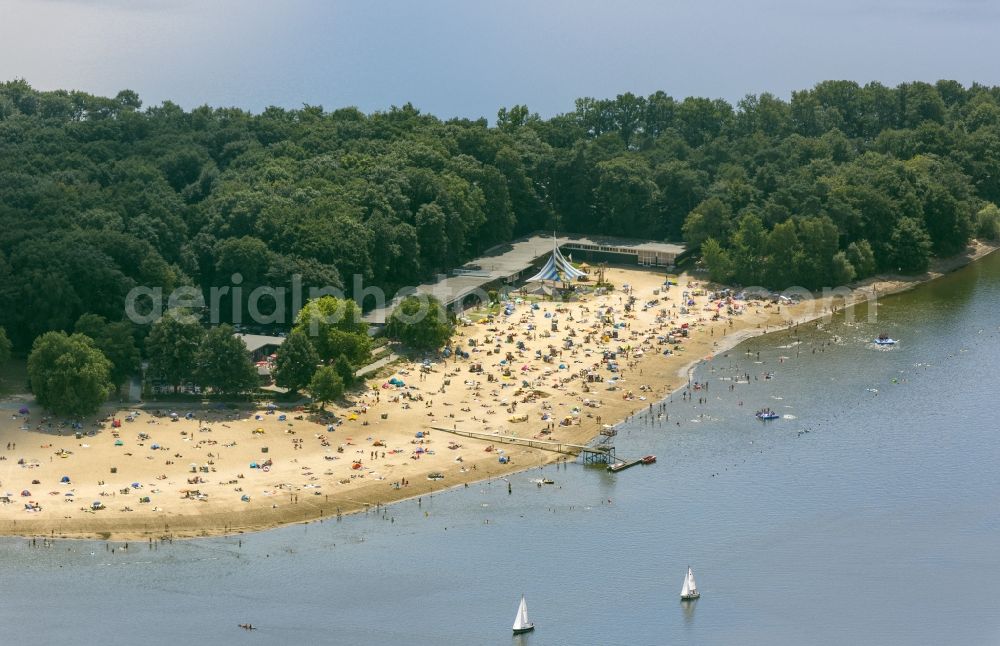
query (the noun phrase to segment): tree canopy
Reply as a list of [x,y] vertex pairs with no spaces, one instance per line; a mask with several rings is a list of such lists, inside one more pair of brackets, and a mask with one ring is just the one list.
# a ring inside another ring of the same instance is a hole
[[221,325],[209,329],[203,336],[194,357],[193,379],[203,388],[210,388],[217,394],[235,394],[244,393],[253,389],[258,385],[258,377],[256,368],[251,362],[245,341],[234,335],[234,329],[228,325]]
[[320,359],[307,334],[301,330],[293,330],[278,350],[274,375],[276,384],[293,392],[297,392],[308,385],[318,366]]
[[185,315],[165,315],[152,326],[145,345],[149,362],[148,375],[154,379],[160,379],[177,389],[184,382],[194,379],[196,367],[196,357],[200,349],[205,332],[204,328],[196,321]]
[[[304,286],[341,288],[353,297],[358,279],[394,294],[512,238],[538,229],[686,241],[702,249],[713,239],[714,273],[777,287],[826,284],[848,274],[845,259],[857,277],[905,267],[920,269],[931,256],[959,252],[973,235],[997,235],[993,206],[1000,203],[1000,88],[949,81],[883,84],[829,80],[782,98],[766,93],[748,96],[733,105],[720,99],[624,94],[608,99],[580,98],[569,112],[543,120],[523,104],[499,109],[495,127],[483,119],[440,119],[407,105],[367,115],[353,108],[269,108],[260,113],[204,106],[187,111],[168,101],[148,108],[128,89],[109,99],[72,90],[38,91],[21,79],[0,84],[0,319],[15,347],[24,350],[44,331],[70,330],[84,313],[121,321],[126,294],[136,285],[166,290],[188,284],[208,293],[212,286],[238,285],[247,296],[258,287],[287,288],[300,276]],[[354,362],[366,353],[333,333],[320,357],[329,361],[343,352]],[[262,312],[291,312],[289,292],[258,293]],[[220,319],[228,323],[248,310],[223,295]]]
[[29,354],[27,367],[31,388],[39,404],[52,413],[76,418],[96,412],[111,391],[111,364],[97,348],[91,338],[81,334],[68,335],[63,332],[50,332],[37,337]]
[[435,350],[445,345],[451,336],[453,328],[445,308],[437,298],[428,295],[408,296],[397,305],[386,324],[386,335],[401,341],[409,347],[420,350]]
[[315,372],[309,384],[309,391],[314,401],[320,403],[322,410],[326,404],[339,398],[344,393],[344,384],[341,378],[337,373],[334,367],[330,366],[321,366]]
[[361,318],[360,308],[353,300],[336,298],[332,296],[325,296],[308,302],[299,313],[293,329],[307,336],[312,343],[320,359],[325,362],[331,362],[343,354],[354,365],[362,365],[371,357],[371,340],[368,334],[368,326]]
[[140,354],[133,335],[133,326],[126,321],[110,323],[103,317],[92,313],[87,313],[80,317],[75,324],[75,331],[91,338],[96,346],[111,363],[110,380],[116,391],[126,379],[138,370],[140,362]]

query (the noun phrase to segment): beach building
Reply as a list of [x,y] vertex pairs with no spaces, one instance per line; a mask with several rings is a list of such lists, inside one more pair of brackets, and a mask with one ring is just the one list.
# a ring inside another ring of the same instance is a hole
[[441,274],[384,304],[380,304],[364,315],[364,321],[375,326],[384,324],[396,304],[405,296],[413,293],[434,295],[446,306],[458,309],[474,294],[521,282],[544,269],[544,265],[552,259],[554,249],[571,261],[608,262],[668,268],[673,266],[677,258],[687,250],[685,246],[672,243],[601,236],[538,232],[532,235],[490,248],[480,257],[452,271],[449,275]]
[[285,341],[284,337],[260,335],[236,333],[234,336],[243,340],[254,363],[265,361],[270,355],[275,354],[278,348]]
[[234,336],[243,340],[254,364],[261,385],[270,385],[273,380],[274,356],[280,346],[284,342],[285,337],[236,333]]

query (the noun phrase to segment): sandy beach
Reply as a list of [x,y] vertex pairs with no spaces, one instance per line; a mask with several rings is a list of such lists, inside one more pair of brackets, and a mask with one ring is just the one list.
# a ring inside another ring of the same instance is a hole
[[[605,277],[616,289],[568,303],[525,299],[487,319],[484,312],[467,313],[474,322],[458,327],[454,343],[468,358],[455,355],[426,364],[400,361],[373,378],[344,405],[328,407],[335,420],[316,417],[293,407],[257,410],[144,402],[141,406],[109,409],[105,418],[87,420],[80,429],[46,416],[26,394],[0,402],[0,525],[1,535],[114,539],[179,538],[243,532],[355,512],[574,457],[499,441],[504,436],[586,445],[604,426],[617,423],[687,386],[687,373],[698,361],[726,351],[748,338],[830,315],[833,309],[908,289],[994,251],[995,247],[975,244],[966,255],[938,262],[931,273],[916,277],[883,276],[857,285],[848,300],[807,299],[795,304],[732,301],[708,297],[716,290],[702,279],[683,274],[667,289],[663,270],[611,267]],[[474,439],[442,430],[485,432],[496,439]]]

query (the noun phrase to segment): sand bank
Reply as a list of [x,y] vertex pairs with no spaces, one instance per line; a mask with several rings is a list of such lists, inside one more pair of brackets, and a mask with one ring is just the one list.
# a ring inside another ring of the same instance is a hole
[[[569,303],[524,300],[510,312],[458,328],[456,343],[470,356],[441,359],[429,365],[401,361],[390,376],[367,380],[366,389],[352,394],[352,400],[329,410],[338,420],[324,419],[302,410],[216,410],[209,407],[174,407],[150,401],[139,407],[110,410],[108,420],[89,420],[79,429],[45,417],[27,396],[0,402],[0,493],[10,501],[0,504],[0,534],[11,535],[131,540],[171,536],[177,538],[244,532],[360,511],[574,457],[545,450],[459,436],[433,429],[447,428],[579,444],[589,443],[605,424],[616,424],[686,386],[692,366],[751,337],[831,315],[836,308],[911,288],[991,252],[995,247],[975,245],[963,256],[938,263],[932,272],[920,277],[882,277],[859,284],[847,299],[808,299],[796,304],[734,303],[707,299],[711,287],[686,274],[665,289],[663,271],[611,268],[606,277],[617,289]],[[617,367],[606,361],[606,353],[614,353]],[[633,309],[625,311],[630,296],[636,298]]]

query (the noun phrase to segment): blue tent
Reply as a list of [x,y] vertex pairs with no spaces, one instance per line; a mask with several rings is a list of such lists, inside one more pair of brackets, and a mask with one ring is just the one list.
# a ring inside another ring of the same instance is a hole
[[62,477],[60,480],[61,483],[68,483],[70,482],[70,478],[67,476],[62,476]]
[[572,281],[586,274],[576,268],[561,254],[557,242],[554,236],[553,241],[553,252],[549,259],[539,272],[534,276],[529,278],[527,282],[553,281]]

